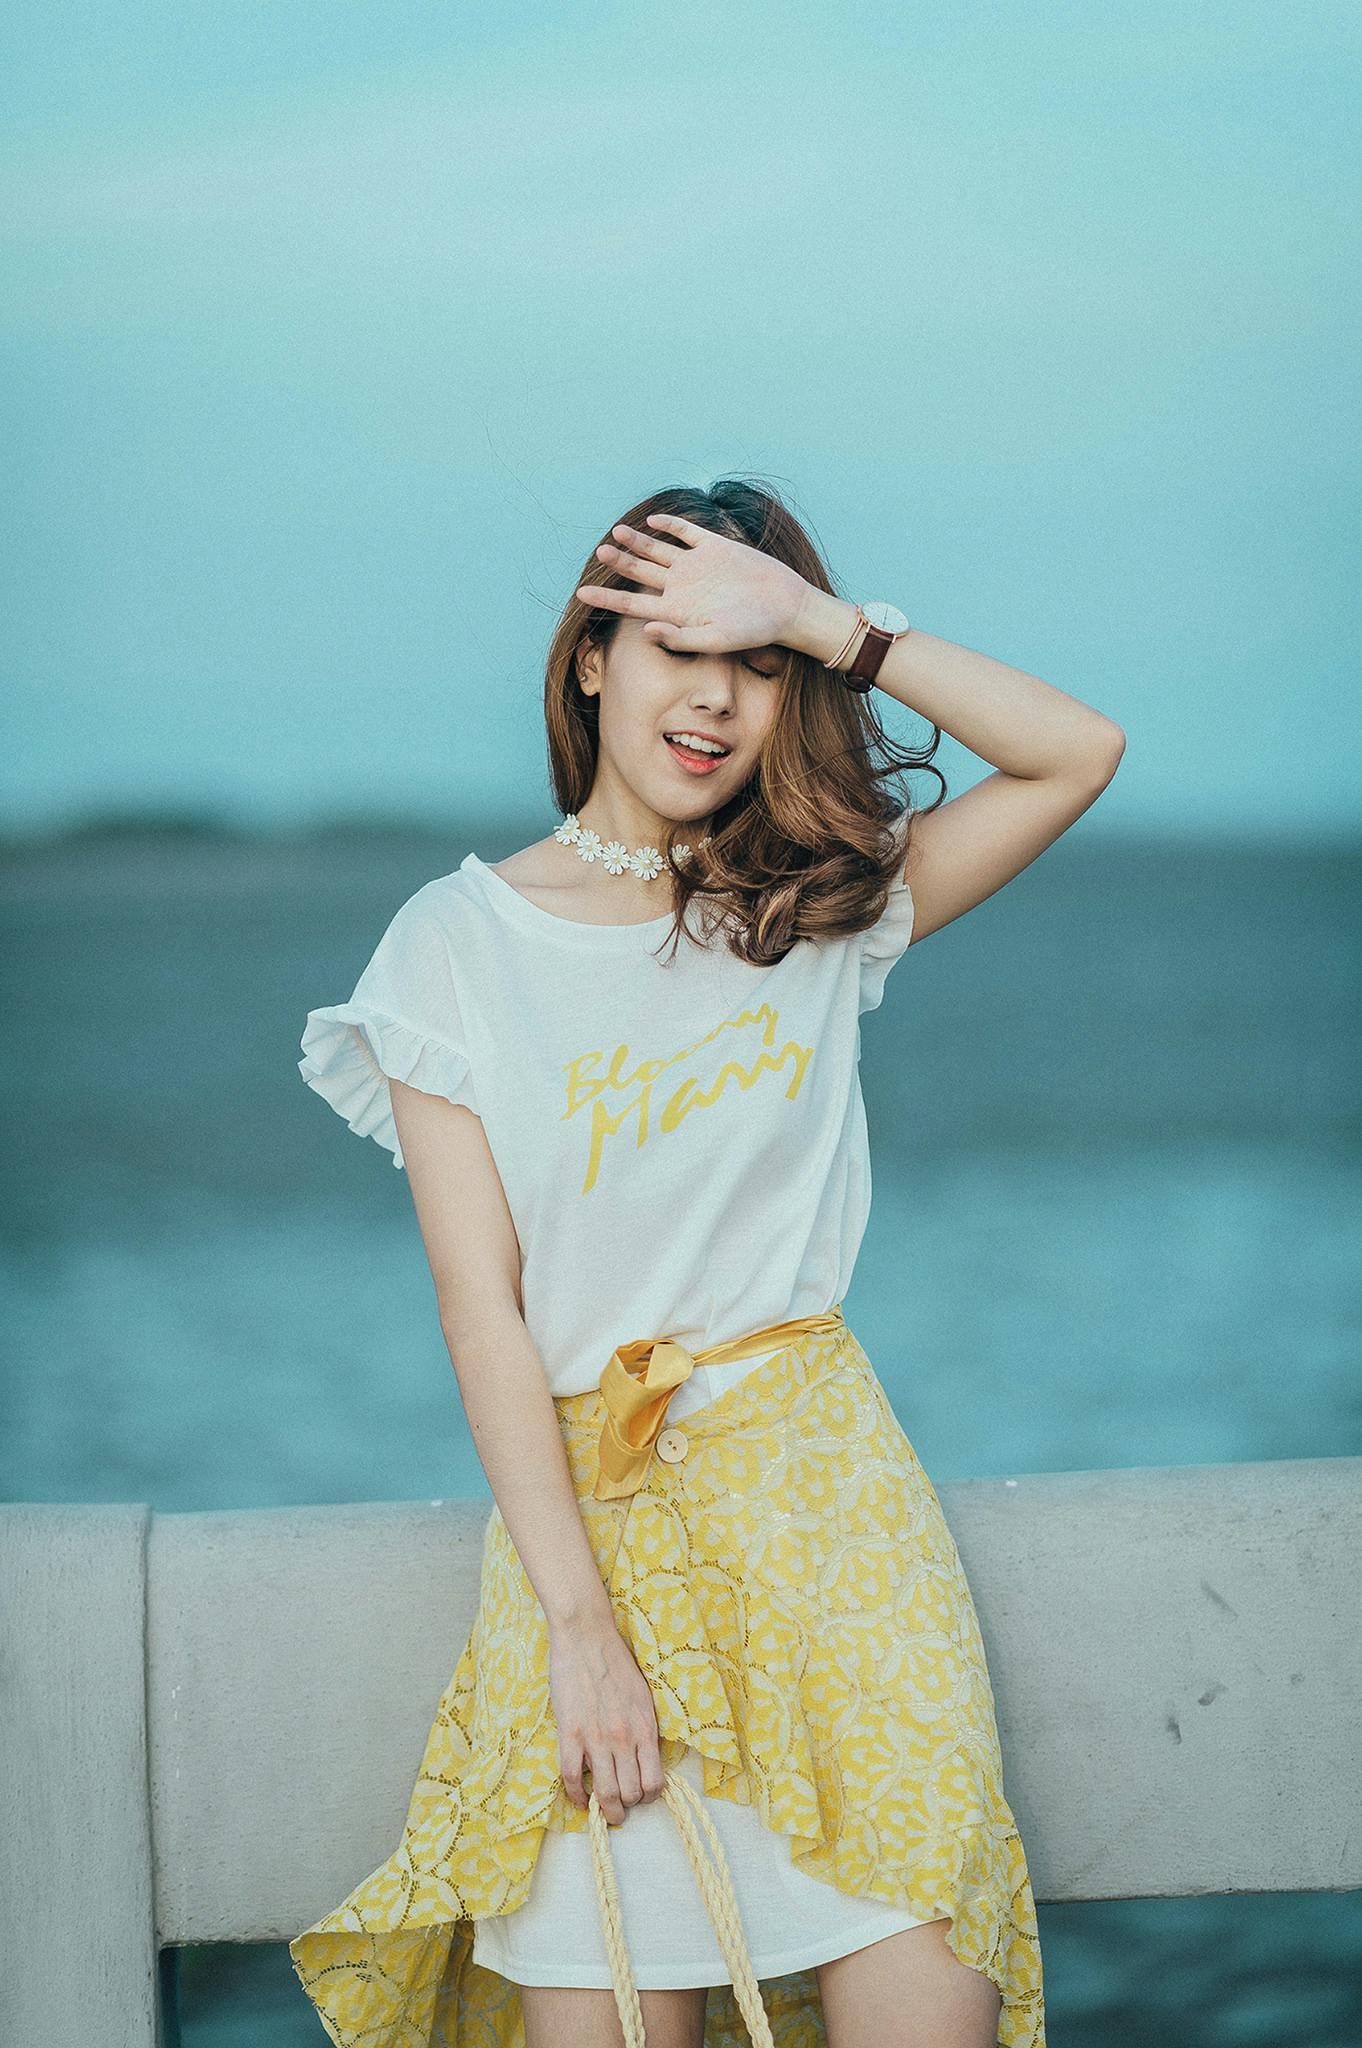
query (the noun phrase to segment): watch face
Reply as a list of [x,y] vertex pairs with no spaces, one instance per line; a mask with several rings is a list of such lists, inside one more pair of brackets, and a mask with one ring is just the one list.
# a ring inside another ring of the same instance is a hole
[[908,631],[910,622],[900,609],[884,601],[873,601],[862,605],[861,609],[872,624],[882,630],[897,634]]

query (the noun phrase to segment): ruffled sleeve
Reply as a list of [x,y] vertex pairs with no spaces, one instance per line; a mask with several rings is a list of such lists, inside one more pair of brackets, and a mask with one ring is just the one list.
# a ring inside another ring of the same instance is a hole
[[371,1137],[393,1154],[393,1165],[402,1169],[404,1161],[391,1106],[389,1077],[478,1112],[455,982],[449,934],[428,885],[405,903],[392,919],[347,1002],[309,1011],[301,1041],[303,1057],[297,1064],[304,1081],[343,1116],[353,1133]]
[[913,928],[914,908],[911,892],[902,872],[907,850],[908,816],[906,812],[893,826],[899,861],[898,873],[890,888],[885,907],[877,921],[861,933],[859,1011],[864,1013],[880,1006],[889,971],[909,945]]

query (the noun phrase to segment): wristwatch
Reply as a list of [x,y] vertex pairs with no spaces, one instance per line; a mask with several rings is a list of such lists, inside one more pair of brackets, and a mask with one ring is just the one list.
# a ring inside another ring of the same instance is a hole
[[[852,633],[837,656],[828,666],[838,671],[849,688],[862,692],[869,691],[888,650],[895,640],[910,630],[910,622],[900,609],[885,601],[872,601],[864,605],[857,604],[857,621]],[[842,669],[842,662],[862,631],[863,637],[854,659],[847,668]]]

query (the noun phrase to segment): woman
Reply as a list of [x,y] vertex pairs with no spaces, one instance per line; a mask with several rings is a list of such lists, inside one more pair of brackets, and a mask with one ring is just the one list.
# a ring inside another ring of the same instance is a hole
[[[769,490],[731,481],[653,494],[610,530],[554,635],[545,694],[557,829],[494,867],[473,854],[401,906],[347,1003],[310,1013],[300,1065],[306,1081],[406,1167],[464,1407],[492,1492],[477,1615],[434,1723],[399,1850],[291,1947],[299,1979],[342,2048],[604,2048],[622,2039],[619,1950],[606,1937],[592,1856],[592,1792],[609,1827],[619,1922],[651,2048],[734,2048],[746,2038],[735,1982],[677,1819],[696,1793],[711,1821],[773,2035],[787,2048],[1044,2047],[1041,1967],[1026,1859],[1003,1790],[992,1691],[969,1588],[935,1493],[841,1311],[870,1204],[858,1026],[903,951],[998,890],[1080,817],[1115,773],[1125,736],[1109,719],[1034,677],[838,597],[805,530]],[[902,766],[927,766],[945,727],[996,769],[955,800],[912,815],[880,787]],[[867,695],[869,679],[933,723],[927,754],[894,753]]]

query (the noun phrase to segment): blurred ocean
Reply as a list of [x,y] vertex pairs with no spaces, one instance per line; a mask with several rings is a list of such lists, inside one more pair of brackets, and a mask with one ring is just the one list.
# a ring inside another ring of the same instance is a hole
[[[995,898],[907,953],[862,1032],[875,1187],[873,1212],[846,1310],[927,1470],[938,1483],[990,1473],[1362,1454],[1362,845],[1241,850],[1113,842],[1079,828]],[[301,1083],[297,1043],[308,1008],[344,1000],[392,910],[424,880],[455,868],[470,844],[491,861],[546,829],[532,817],[517,831],[459,837],[347,827],[270,841],[192,830],[103,830],[0,854],[9,1061],[3,1108],[10,1165],[0,1257],[9,1423],[0,1452],[0,1492],[14,1500],[146,1501],[160,1511],[489,1494],[458,1403],[405,1177]],[[1323,1893],[1039,1908],[1054,2048],[1358,2048],[1362,2041],[1362,1901]],[[323,2038],[282,1950],[188,1949],[181,1957],[183,2040],[200,2048],[289,2048]]]

